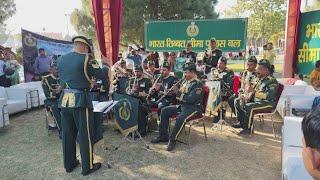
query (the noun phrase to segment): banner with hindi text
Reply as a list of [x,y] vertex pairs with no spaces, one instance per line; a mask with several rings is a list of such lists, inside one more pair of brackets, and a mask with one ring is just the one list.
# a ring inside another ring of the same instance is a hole
[[300,19],[300,27],[298,44],[297,51],[297,63],[298,73],[305,74],[310,74],[311,72],[315,67],[315,62],[320,59],[320,11],[312,11],[310,12],[302,13]]
[[215,38],[217,43],[217,47],[221,49],[228,52],[235,51],[237,52],[241,51],[245,51],[246,46],[247,30],[247,18],[233,18],[235,19],[197,20],[157,21],[147,21],[145,24],[145,46],[148,51],[180,51],[185,48],[187,43],[191,42],[194,51],[199,52],[204,51],[209,48],[211,38]]

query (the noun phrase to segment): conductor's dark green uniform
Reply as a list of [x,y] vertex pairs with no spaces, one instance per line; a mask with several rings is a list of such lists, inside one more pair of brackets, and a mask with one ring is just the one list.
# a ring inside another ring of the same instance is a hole
[[60,110],[58,107],[58,101],[60,94],[57,94],[56,91],[58,84],[58,82],[57,77],[56,77],[52,74],[48,74],[50,75],[44,76],[42,78],[42,86],[44,93],[46,97],[45,104],[46,107],[49,107],[51,112],[52,112],[53,118],[55,121],[57,125],[60,134],[61,128],[61,119]]
[[[58,61],[57,68],[60,80],[60,84],[63,89],[59,101],[59,106],[61,109],[62,122],[64,166],[67,172],[71,172],[77,164],[76,155],[76,142],[77,134],[79,144],[82,163],[82,174],[86,175],[100,168],[101,164],[97,163],[93,164],[93,141],[92,137],[93,133],[93,112],[92,97],[89,95],[93,76],[97,79],[105,79],[105,73],[101,70],[97,61],[90,54],[86,53],[84,54],[76,52],[72,52],[60,57]],[[75,43],[78,41],[83,42],[89,46],[89,43],[87,39],[83,37],[72,38]]]

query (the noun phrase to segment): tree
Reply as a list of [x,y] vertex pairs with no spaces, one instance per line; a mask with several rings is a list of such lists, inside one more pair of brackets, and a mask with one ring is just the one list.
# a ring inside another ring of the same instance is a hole
[[6,31],[6,29],[4,25],[0,25],[0,44],[4,44],[7,40],[9,36],[9,35]]
[[92,7],[91,0],[81,0],[81,9],[76,9],[72,12],[70,17],[71,23],[75,29],[78,34],[84,35],[92,39],[95,45],[96,39],[96,34],[94,20]]
[[124,44],[131,42],[139,44],[143,44],[144,40],[144,25],[145,21],[154,20],[170,20],[193,19],[202,19],[207,18],[214,19],[218,17],[218,15],[214,10],[217,0],[175,0],[176,1],[168,0],[124,0],[123,12],[122,27],[122,40]]
[[13,0],[1,0],[0,3],[0,24],[4,24],[5,20],[6,20],[12,16],[15,12],[16,10],[16,6]]
[[[123,13],[122,17],[121,40],[121,44],[125,46],[130,43],[143,44],[144,40],[144,22],[148,20],[168,20],[191,19],[217,18],[218,14],[213,10],[218,0],[173,0],[123,0]],[[71,23],[79,34],[84,34],[92,39],[96,42],[96,37],[92,7],[91,0],[81,0],[82,4],[81,9],[76,9],[72,12],[71,17]]]
[[229,10],[224,13],[230,17],[249,17],[248,24],[248,38],[255,39],[262,39],[263,44],[265,40],[269,40],[270,37],[280,31],[285,31],[286,7],[286,0],[270,0],[266,1],[256,0],[238,0],[236,5]]
[[312,5],[307,5],[309,6],[305,7],[304,12],[312,11],[319,10],[320,10],[320,0],[316,0],[318,1],[314,1]]

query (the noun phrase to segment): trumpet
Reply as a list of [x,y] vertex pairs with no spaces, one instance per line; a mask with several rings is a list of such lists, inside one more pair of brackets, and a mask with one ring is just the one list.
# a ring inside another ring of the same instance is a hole
[[170,93],[173,91],[174,87],[179,86],[177,85],[181,84],[181,81],[182,83],[184,79],[181,79],[173,85],[172,86],[172,87],[163,94],[155,103],[157,104],[163,99]]

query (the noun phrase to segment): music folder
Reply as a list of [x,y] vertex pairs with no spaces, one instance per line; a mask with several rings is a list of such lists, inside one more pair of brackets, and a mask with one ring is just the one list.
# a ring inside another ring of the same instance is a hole
[[106,113],[112,109],[118,102],[119,101],[115,101],[112,100],[108,101],[101,102],[97,101],[92,101],[94,109],[93,112],[101,112]]

